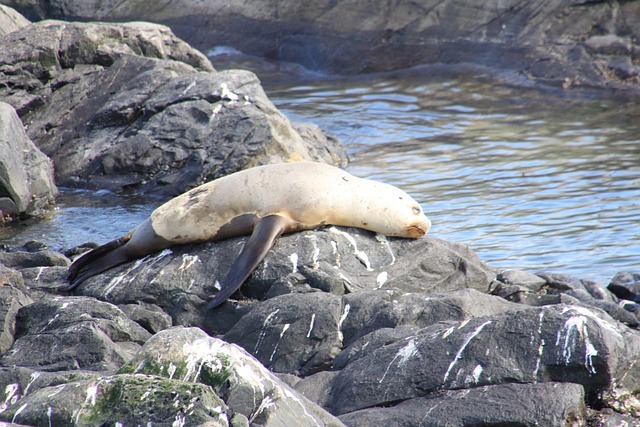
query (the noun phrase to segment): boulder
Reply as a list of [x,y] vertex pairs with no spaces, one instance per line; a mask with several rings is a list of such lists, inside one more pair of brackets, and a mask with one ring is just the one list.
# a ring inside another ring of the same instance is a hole
[[449,390],[426,397],[411,399],[394,406],[357,411],[341,416],[340,420],[350,427],[365,427],[379,425],[391,427],[409,427],[423,425],[438,427],[471,425],[478,426],[503,425],[532,426],[556,426],[585,425],[586,413],[583,388],[578,384],[549,382],[536,384],[504,384],[480,387],[464,390]]
[[68,23],[56,21],[42,21],[8,34],[3,41],[7,49],[0,50],[0,97],[15,107],[28,127],[30,138],[54,161],[58,185],[108,189],[114,191],[174,196],[192,187],[235,171],[260,164],[301,160],[317,160],[338,165],[346,163],[346,155],[335,139],[317,138],[318,132],[305,131],[302,137],[268,99],[254,73],[239,70],[216,72],[205,56],[174,36],[167,27],[141,22],[122,24]]
[[[595,301],[615,304],[616,298],[599,284],[551,273],[500,272],[483,265],[468,248],[429,238],[413,239],[385,238],[363,230],[333,227],[282,236],[239,294],[215,310],[206,310],[206,299],[241,248],[246,238],[177,247],[115,268],[85,282],[77,289],[88,296],[66,297],[50,295],[63,280],[64,266],[34,266],[27,258],[47,249],[36,242],[5,250],[23,255],[16,269],[6,269],[7,306],[0,364],[0,389],[5,391],[0,420],[37,424],[35,419],[60,420],[74,413],[80,421],[125,419],[136,410],[154,423],[172,419],[185,425],[209,422],[236,425],[325,425],[345,425],[413,425],[421,419],[435,425],[523,425],[576,423],[610,425],[623,422],[633,425],[640,412],[638,399],[640,334],[591,304]],[[541,305],[509,301],[485,291],[498,292],[511,286],[527,292],[556,292],[560,301]],[[168,389],[183,390],[204,404],[172,399],[177,407],[167,408]],[[620,274],[616,283],[633,286],[636,274]],[[103,400],[114,393],[129,397],[114,406]],[[191,323],[201,328],[170,326]],[[145,398],[156,393],[154,405]]]
[[[618,327],[614,320],[600,310],[571,306],[556,305],[472,318],[459,322],[442,322],[422,329],[391,344],[366,348],[363,355],[346,365],[333,380],[332,399],[328,405],[332,413],[340,415],[368,408],[387,405],[433,394],[442,390],[466,389],[512,382],[523,383],[556,382],[581,384],[586,394],[593,398],[628,376],[636,378],[640,371],[635,365],[635,356],[640,340],[638,335]],[[638,388],[625,379],[627,394]]]
[[[633,65],[639,49],[640,29],[634,23],[640,21],[640,7],[634,2],[599,2],[540,0],[524,3],[496,0],[481,2],[449,0],[355,2],[347,0],[307,2],[255,0],[231,4],[222,0],[206,2],[183,0],[148,9],[145,0],[97,2],[75,2],[36,0],[12,0],[7,3],[16,7],[31,19],[58,18],[92,20],[145,20],[167,24],[181,37],[204,52],[223,44],[249,54],[302,64],[309,68],[341,73],[355,73],[404,69],[422,64],[447,64],[450,69],[472,63],[475,74],[488,72],[514,82],[525,80],[562,87],[604,87],[629,90],[637,95],[640,83],[640,67]],[[615,58],[619,55],[627,61],[623,63]]]
[[0,4],[0,38],[4,37],[7,34],[30,24],[31,22],[15,10],[9,7]]
[[148,425],[165,425],[196,426],[205,424],[212,427],[228,427],[229,423],[225,412],[227,408],[210,387],[200,384],[143,375],[114,375],[67,382],[39,389],[22,397],[0,414],[0,419],[32,425],[53,425],[57,426],[74,425],[96,426],[103,425],[139,425],[142,420]]
[[[241,289],[245,297],[236,302],[228,302],[216,310],[206,310],[206,300],[217,291],[216,283],[222,280],[248,237],[233,238],[219,242],[176,246],[145,258],[124,264],[87,280],[75,290],[76,294],[89,296],[120,305],[144,301],[161,307],[173,320],[173,324],[201,327],[212,335],[227,333],[258,300],[270,299],[287,294],[320,290],[337,296],[375,289],[396,289],[400,292],[417,292],[423,294],[471,288],[487,292],[496,273],[481,262],[467,247],[431,238],[409,239],[383,237],[364,229],[333,227],[290,234],[280,237],[265,259]],[[326,320],[336,316],[319,307],[327,315]],[[313,303],[321,305],[328,301],[317,300]]]
[[43,216],[46,212],[46,208],[53,203],[58,193],[53,176],[53,165],[47,156],[40,151],[28,137],[21,121],[13,108],[8,103],[0,102],[0,223],[25,216]]
[[119,373],[152,375],[190,383],[208,385],[219,394],[232,412],[246,417],[252,425],[275,426],[343,426],[338,420],[296,392],[266,369],[245,351],[238,346],[210,337],[200,329],[178,327],[163,331],[153,336],[143,347],[132,360],[120,369]]
[[0,262],[0,355],[10,349],[14,342],[16,330],[16,317],[19,309],[33,302],[33,300],[27,295],[27,291],[21,274],[17,271],[4,266]]
[[19,309],[16,318],[16,339],[10,350],[4,353],[0,359],[0,364],[4,366],[19,366],[48,371],[55,371],[81,369],[105,372],[114,371],[131,358],[137,349],[149,338],[150,334],[140,326],[127,318],[121,310],[111,304],[84,297],[58,297],[45,300],[40,300]]
[[498,273],[496,280],[496,286],[491,290],[493,294],[498,295],[508,300],[534,306],[541,306],[562,303],[583,304],[587,306],[597,307],[605,311],[615,319],[634,327],[640,326],[640,320],[637,315],[636,304],[625,303],[620,305],[615,289],[622,289],[627,290],[627,288],[612,281],[608,288],[589,280],[578,279],[564,274],[541,272],[534,274],[516,270],[509,270]]

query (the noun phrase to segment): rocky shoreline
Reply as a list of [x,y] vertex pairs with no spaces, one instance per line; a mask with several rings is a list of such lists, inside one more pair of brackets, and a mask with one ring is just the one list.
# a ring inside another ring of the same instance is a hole
[[[72,293],[61,291],[71,260],[95,245],[88,244],[59,253],[38,242],[0,247],[0,391],[0,419],[4,425],[60,426],[67,425],[347,426],[488,425],[640,425],[638,301],[621,300],[602,284],[552,273],[532,273],[488,267],[466,246],[429,237],[412,240],[386,237],[359,229],[328,227],[282,236],[237,296],[214,310],[206,310],[207,300],[247,239],[178,246],[93,276]],[[143,23],[108,24],[47,21],[31,24],[6,7],[0,8],[3,33],[0,66],[0,135],[6,135],[0,158],[0,209],[7,221],[39,214],[56,197],[56,184],[169,197],[215,177],[258,164],[308,159],[342,166],[347,160],[341,145],[310,124],[293,124],[270,103],[254,74],[243,71],[216,71],[206,58],[162,25]],[[631,298],[640,291],[640,274],[621,273],[611,280]]]
[[86,2],[71,2],[36,0],[6,0],[5,4],[16,8],[32,20],[53,19],[118,22],[143,20],[167,25],[182,39],[205,53],[215,46],[230,46],[247,54],[300,64],[310,69],[341,74],[348,74],[400,70],[424,64],[441,64],[451,68],[467,65],[481,73],[488,72],[498,79],[518,84],[525,82],[562,88],[596,88],[609,91],[615,96],[640,95],[640,26],[640,7],[637,2],[619,1],[537,0],[528,2],[492,0],[483,2],[447,0],[353,2],[348,0],[308,2],[255,0],[242,2],[178,0],[148,7],[145,0]]

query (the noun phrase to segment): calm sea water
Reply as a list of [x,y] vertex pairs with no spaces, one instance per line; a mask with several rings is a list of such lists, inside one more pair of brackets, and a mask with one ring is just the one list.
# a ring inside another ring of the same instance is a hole
[[[634,103],[610,100],[606,97],[546,90],[542,91],[487,82],[468,75],[451,76],[425,69],[402,73],[346,78],[318,75],[288,64],[265,62],[224,50],[213,51],[212,61],[217,68],[243,68],[256,71],[272,101],[293,120],[311,122],[340,139],[347,148],[351,161],[349,171],[359,176],[380,180],[402,187],[419,201],[434,224],[430,236],[470,245],[485,263],[498,267],[564,273],[606,284],[617,271],[640,271],[640,107]],[[158,202],[66,189],[52,218],[0,231],[0,242],[18,243],[35,238],[57,249],[67,248],[86,241],[105,242],[121,235],[145,218]]]

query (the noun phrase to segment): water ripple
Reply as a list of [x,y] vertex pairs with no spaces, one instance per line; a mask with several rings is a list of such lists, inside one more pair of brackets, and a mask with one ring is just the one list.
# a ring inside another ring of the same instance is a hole
[[617,271],[630,270],[638,271],[640,258],[640,233],[637,226],[640,215],[640,126],[638,107],[601,100],[575,99],[469,81],[430,81],[421,75],[401,79],[374,77],[370,81],[356,80],[331,81],[332,89],[321,83],[321,91],[313,85],[284,89],[272,88],[270,96],[281,110],[301,120],[311,120],[346,143],[352,162],[350,169],[353,173],[401,186],[415,196],[433,221],[432,236],[470,245],[484,260],[494,266],[562,272],[606,283]]

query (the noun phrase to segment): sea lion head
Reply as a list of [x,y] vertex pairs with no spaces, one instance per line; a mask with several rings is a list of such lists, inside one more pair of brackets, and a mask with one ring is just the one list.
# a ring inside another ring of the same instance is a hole
[[409,238],[418,238],[427,234],[431,226],[431,221],[426,217],[420,204],[405,192],[391,185],[369,180],[360,180],[358,201],[354,205],[358,207],[352,211],[352,223],[347,225],[355,226],[377,232],[385,235]]

